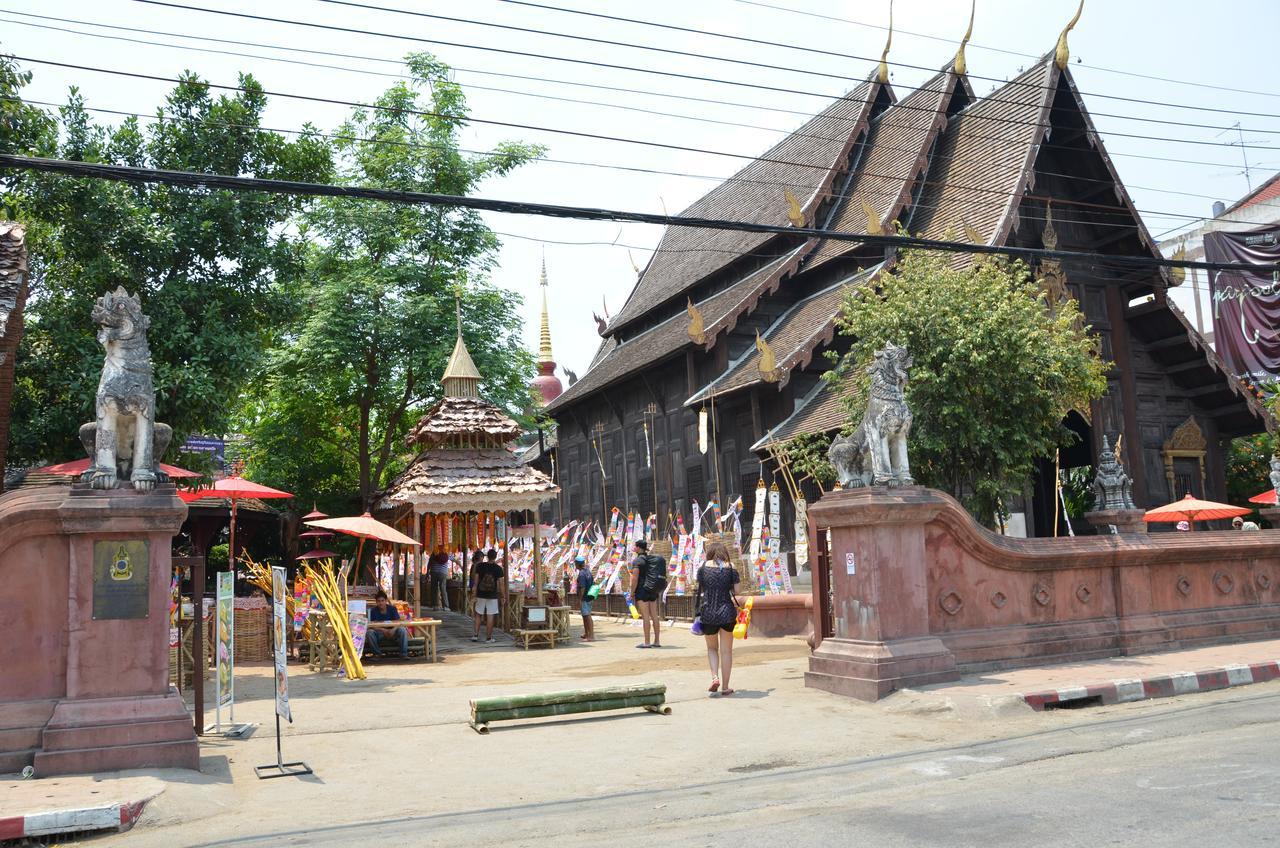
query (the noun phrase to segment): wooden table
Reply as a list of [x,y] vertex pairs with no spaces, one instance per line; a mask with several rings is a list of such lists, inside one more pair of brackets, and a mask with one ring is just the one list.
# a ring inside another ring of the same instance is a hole
[[311,624],[308,642],[308,665],[312,671],[323,672],[330,668],[338,668],[342,665],[341,653],[336,634],[327,614],[320,610],[312,610],[307,617]]
[[378,622],[371,621],[367,624],[370,629],[393,630],[400,627],[405,627],[411,634],[423,636],[424,641],[424,655],[429,649],[430,662],[435,663],[437,659],[437,628],[441,621],[437,619],[411,619],[407,620],[378,621]]
[[556,630],[558,637],[562,639],[567,639],[571,636],[570,625],[570,616],[572,608],[569,606],[551,606],[549,608],[551,615],[551,627]]

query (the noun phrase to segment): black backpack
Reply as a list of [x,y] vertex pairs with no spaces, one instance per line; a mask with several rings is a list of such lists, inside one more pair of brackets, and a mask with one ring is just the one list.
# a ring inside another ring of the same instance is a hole
[[644,588],[647,593],[658,595],[666,589],[668,581],[667,574],[667,562],[663,557],[652,554],[646,554],[646,566]]

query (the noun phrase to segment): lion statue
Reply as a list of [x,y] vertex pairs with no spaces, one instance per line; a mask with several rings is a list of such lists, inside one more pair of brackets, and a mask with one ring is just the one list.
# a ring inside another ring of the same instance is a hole
[[871,378],[869,401],[861,423],[851,435],[836,438],[829,449],[828,458],[836,470],[840,485],[845,488],[872,486],[904,486],[915,485],[909,469],[907,441],[912,422],[912,414],[905,401],[904,388],[912,362],[911,354],[904,348],[891,343],[877,353],[867,370]]
[[151,357],[146,334],[150,321],[142,312],[139,299],[120,287],[98,299],[92,311],[92,318],[99,328],[97,336],[106,354],[95,402],[96,421],[84,424],[78,434],[92,462],[80,479],[95,489],[114,489],[127,478],[138,491],[149,491],[167,478],[159,469],[158,459],[168,447],[173,433],[168,425],[155,422],[155,397]]

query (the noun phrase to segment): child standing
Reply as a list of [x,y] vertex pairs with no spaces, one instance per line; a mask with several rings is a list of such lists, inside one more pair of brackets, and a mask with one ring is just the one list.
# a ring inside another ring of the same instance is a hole
[[584,632],[580,638],[584,641],[595,642],[592,614],[592,599],[589,594],[594,584],[594,577],[583,556],[579,556],[574,560],[577,567],[577,590],[580,596],[580,609],[583,621]]

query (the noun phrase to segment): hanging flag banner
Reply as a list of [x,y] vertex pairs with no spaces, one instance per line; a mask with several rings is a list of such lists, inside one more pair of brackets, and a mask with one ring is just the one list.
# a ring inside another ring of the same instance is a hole
[[276,715],[290,722],[292,721],[288,690],[287,657],[287,635],[292,623],[288,615],[286,602],[288,595],[286,568],[275,565],[272,569],[273,635],[273,647],[275,674],[275,709]]
[[1280,270],[1274,270],[1280,263],[1280,225],[1270,225],[1253,230],[1233,232],[1218,231],[1206,233],[1204,237],[1205,261],[1257,265],[1257,271],[1223,270],[1209,272],[1209,289],[1213,307],[1214,346],[1233,374],[1259,382],[1270,382],[1280,375]]
[[[234,571],[222,571],[217,573],[216,596],[216,703],[219,710],[224,706],[230,706],[234,700],[233,672],[234,662]],[[217,720],[220,723],[220,714]]]
[[755,495],[754,508],[751,525],[751,536],[749,546],[749,560],[753,566],[758,562],[761,552],[761,535],[764,524],[766,497],[766,489],[762,477],[758,482]]
[[807,565],[809,561],[809,542],[807,534],[807,502],[801,497],[795,503],[796,516],[794,528],[795,540],[795,558],[798,568]]
[[700,453],[706,455],[708,448],[708,414],[705,407],[699,411],[698,420],[698,446]]

